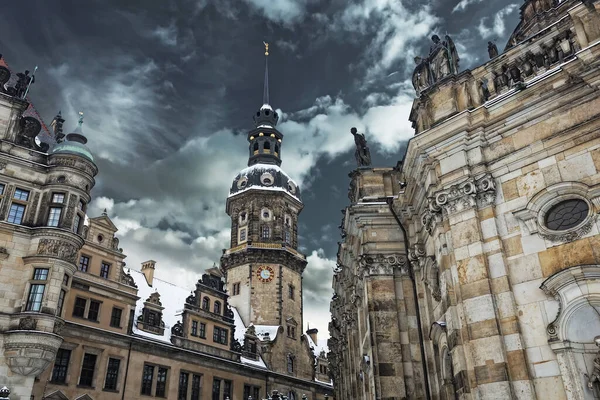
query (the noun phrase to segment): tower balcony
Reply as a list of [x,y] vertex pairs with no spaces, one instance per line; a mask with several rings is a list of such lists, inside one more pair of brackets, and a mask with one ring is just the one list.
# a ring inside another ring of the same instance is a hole
[[4,333],[4,356],[9,367],[13,373],[25,376],[37,376],[43,372],[54,360],[57,352],[63,340],[58,334],[33,330],[12,330]]
[[248,263],[265,262],[285,265],[302,274],[307,263],[306,256],[287,244],[281,243],[247,242],[229,249],[224,249],[221,259],[221,264],[225,269]]

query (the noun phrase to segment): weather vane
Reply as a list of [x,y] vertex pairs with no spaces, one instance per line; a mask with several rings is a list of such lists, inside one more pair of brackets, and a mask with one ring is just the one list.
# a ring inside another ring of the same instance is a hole
[[263,41],[263,43],[265,47],[265,56],[268,56],[269,54],[269,43]]

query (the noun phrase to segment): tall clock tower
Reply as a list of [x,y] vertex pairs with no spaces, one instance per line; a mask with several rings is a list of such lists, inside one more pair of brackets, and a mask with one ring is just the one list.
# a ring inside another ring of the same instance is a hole
[[[299,214],[303,208],[298,185],[281,169],[283,136],[276,127],[280,115],[269,105],[268,86],[268,70],[266,65],[263,104],[253,117],[255,127],[248,132],[248,166],[235,177],[227,200],[226,211],[231,218],[231,245],[222,256],[221,265],[226,274],[227,287],[231,305],[236,307],[245,324],[276,326],[284,327],[284,336],[299,339],[302,334],[302,274],[306,265],[306,257],[297,251],[298,241],[297,228]],[[268,44],[264,55],[268,56]]]

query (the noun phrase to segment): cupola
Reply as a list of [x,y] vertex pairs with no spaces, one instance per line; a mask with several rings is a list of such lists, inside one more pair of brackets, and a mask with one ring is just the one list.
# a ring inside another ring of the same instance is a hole
[[51,151],[52,154],[72,154],[81,156],[93,162],[93,156],[90,150],[86,145],[87,139],[84,135],[82,130],[83,120],[83,112],[79,112],[79,118],[78,125],[72,133],[67,134],[65,140],[57,144]]

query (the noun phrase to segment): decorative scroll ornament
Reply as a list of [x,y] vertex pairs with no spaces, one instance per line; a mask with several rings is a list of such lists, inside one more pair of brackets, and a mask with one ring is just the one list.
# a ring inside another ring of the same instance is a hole
[[171,328],[171,334],[172,336],[183,337],[183,326],[181,322],[182,321],[177,321],[175,325]]
[[383,275],[393,275],[395,270],[399,270],[403,274],[408,273],[407,267],[408,267],[405,255],[386,255],[380,254],[372,255],[368,254],[366,255],[362,255],[359,260],[359,264],[363,274],[368,276]]
[[428,208],[422,215],[421,221],[428,232],[431,234],[436,223],[442,220],[441,212],[446,216],[477,207],[482,208],[494,204],[496,197],[496,184],[491,174],[487,174],[476,180],[471,178],[464,182],[454,185],[447,189],[436,192],[429,200]]

